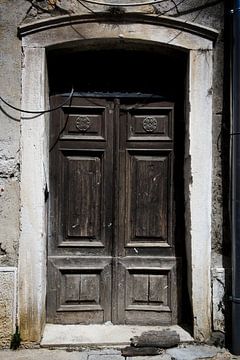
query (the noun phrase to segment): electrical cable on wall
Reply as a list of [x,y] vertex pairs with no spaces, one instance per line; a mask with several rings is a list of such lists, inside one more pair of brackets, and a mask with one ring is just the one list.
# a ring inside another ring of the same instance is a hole
[[71,92],[67,99],[61,104],[54,108],[53,108],[46,110],[38,110],[40,111],[34,110],[25,110],[14,106],[9,103],[4,99],[0,96],[0,101],[1,101],[7,106],[12,109],[23,113],[32,114],[38,114],[32,117],[23,117],[23,119],[32,119],[39,116],[43,115],[43,114],[52,112],[59,109],[70,101],[74,93],[74,88],[72,88]]

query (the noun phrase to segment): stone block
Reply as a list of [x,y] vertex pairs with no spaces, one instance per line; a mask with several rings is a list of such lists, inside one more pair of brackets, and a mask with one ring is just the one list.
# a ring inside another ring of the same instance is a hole
[[125,359],[127,360],[172,360],[172,357],[168,354],[161,354],[163,355],[149,356],[145,356],[129,357]]
[[117,355],[111,354],[113,355],[108,354],[110,355],[89,355],[88,360],[123,360],[123,357],[121,355]]
[[15,332],[16,305],[16,268],[10,267],[0,267],[0,347],[8,347],[10,343],[11,339],[11,335]]
[[205,345],[191,345],[187,347],[182,347],[170,349],[167,350],[166,353],[176,360],[190,360],[209,359],[213,358],[217,355],[218,351],[217,348]]

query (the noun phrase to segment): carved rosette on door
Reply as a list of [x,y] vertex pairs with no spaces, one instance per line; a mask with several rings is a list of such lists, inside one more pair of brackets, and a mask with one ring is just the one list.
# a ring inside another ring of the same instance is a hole
[[[174,110],[173,103],[154,101],[135,104],[133,100],[115,99],[83,98],[75,96],[72,100],[71,107],[66,105],[52,115],[50,134],[51,147],[50,158],[50,231],[48,249],[48,286],[47,307],[48,321],[58,323],[78,323],[87,324],[111,321],[115,324],[167,325],[177,323],[177,260],[175,256],[172,217],[173,157],[173,132]],[[52,106],[56,106],[64,100],[62,96],[56,96],[51,99]]]

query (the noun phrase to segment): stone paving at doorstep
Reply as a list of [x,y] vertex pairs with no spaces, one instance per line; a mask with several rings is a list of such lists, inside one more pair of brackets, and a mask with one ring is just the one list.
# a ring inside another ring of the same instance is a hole
[[[68,349],[45,349],[40,348],[36,349],[20,349],[15,351],[9,350],[0,350],[0,360],[124,360],[124,358],[121,354],[121,350],[117,349],[103,349],[95,350],[66,348]],[[209,360],[227,360],[236,359],[240,360],[240,356],[231,355],[226,349],[205,345],[195,345],[197,344],[186,345],[182,344],[178,347],[172,348],[162,352],[162,354],[154,356],[148,356],[126,357],[125,360],[198,360],[202,359]]]
[[[211,345],[197,344],[188,332],[179,326],[161,327],[141,326],[112,325],[110,322],[103,325],[62,325],[46,324],[40,345],[30,346],[23,345],[17,350],[0,350],[0,360],[197,360],[202,359],[223,360],[240,359],[240,357],[233,356],[224,348]],[[174,334],[178,336],[178,341],[170,345],[168,340],[169,349],[154,348],[150,345],[151,340],[148,337],[146,348],[139,347],[135,344],[134,339],[139,339],[143,334],[158,333],[162,336],[158,341],[163,340],[165,331],[171,339],[175,338]],[[144,350],[145,356],[135,356],[139,349]],[[157,355],[149,355],[153,349]],[[123,349],[125,349],[125,357],[121,354]],[[215,340],[213,339],[212,344],[216,344]]]

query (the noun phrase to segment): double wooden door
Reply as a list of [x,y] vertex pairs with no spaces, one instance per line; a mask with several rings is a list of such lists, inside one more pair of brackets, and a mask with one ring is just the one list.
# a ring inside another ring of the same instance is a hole
[[[173,232],[173,137],[174,105],[170,103],[144,99],[144,100],[84,98],[74,96],[69,104],[54,112],[50,122],[50,203],[49,219],[47,312],[49,322],[59,323],[80,324],[102,323],[109,321],[115,324],[167,325],[177,322],[177,260],[175,256]],[[51,98],[52,107],[56,107],[64,101],[66,97],[58,95]]]

